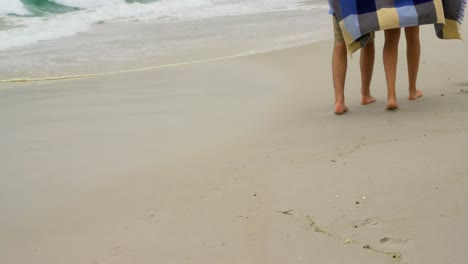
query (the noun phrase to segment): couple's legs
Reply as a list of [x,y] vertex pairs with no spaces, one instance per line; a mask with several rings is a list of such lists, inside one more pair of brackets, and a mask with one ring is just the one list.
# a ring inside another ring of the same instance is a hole
[[[388,93],[388,99],[387,110],[393,110],[398,108],[396,93],[396,79],[398,55],[398,46],[401,33],[400,29],[385,30],[385,41],[383,53],[384,64]],[[332,62],[333,74],[333,81],[335,92],[335,114],[342,114],[349,110],[345,103],[344,88],[347,69],[347,52],[345,42],[336,42],[334,46]],[[405,28],[405,33],[407,45],[407,58],[409,86],[409,100],[415,100],[422,96],[422,92],[416,88],[416,83],[419,69],[420,55],[419,26],[413,27]],[[360,65],[361,71],[361,91],[362,97],[361,102],[363,105],[372,103],[376,100],[370,95],[370,85],[372,77],[375,57],[375,44],[372,42],[363,47],[361,51]]]
[[[393,110],[398,108],[396,94],[396,78],[398,55],[398,46],[402,29],[385,30],[385,41],[383,53],[384,66],[387,84],[388,94],[388,99],[387,110]],[[416,84],[419,67],[420,55],[419,26],[413,27],[405,28],[405,33],[407,45],[407,58],[408,68],[409,90],[409,100],[415,100],[422,96],[422,92],[416,88]]]
[[[332,62],[333,81],[335,94],[335,113],[339,115],[348,111],[345,101],[344,91],[347,68],[347,53],[346,44],[343,42],[335,42],[333,51]],[[370,87],[373,71],[375,55],[375,47],[373,42],[371,42],[361,49],[360,65],[361,73],[361,96],[362,94],[361,104],[365,105],[374,102],[375,98],[371,96]]]

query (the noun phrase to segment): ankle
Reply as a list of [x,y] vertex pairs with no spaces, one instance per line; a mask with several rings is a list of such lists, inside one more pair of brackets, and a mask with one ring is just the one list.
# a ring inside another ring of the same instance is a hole
[[344,104],[345,102],[345,98],[343,97],[339,97],[341,98],[335,98],[335,104]]
[[409,92],[412,93],[416,93],[417,92],[417,88],[415,87],[409,87]]

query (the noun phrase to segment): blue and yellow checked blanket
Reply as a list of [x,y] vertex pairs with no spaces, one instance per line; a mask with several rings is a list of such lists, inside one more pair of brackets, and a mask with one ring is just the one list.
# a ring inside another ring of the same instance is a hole
[[463,19],[465,6],[467,0],[328,0],[330,7],[342,30],[345,41],[348,47],[349,52],[353,52],[366,44],[371,34],[369,33],[387,29],[408,27],[417,25],[434,24],[437,36],[442,39],[461,39],[459,25]]

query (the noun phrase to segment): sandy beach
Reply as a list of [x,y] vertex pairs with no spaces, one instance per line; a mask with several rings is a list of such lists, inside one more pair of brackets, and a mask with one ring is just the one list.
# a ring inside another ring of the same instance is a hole
[[468,191],[468,163],[465,155],[468,148],[468,46],[463,41],[441,41],[436,38],[431,26],[421,28],[423,49],[419,82],[425,96],[418,101],[408,101],[404,40],[401,44],[398,81],[399,111],[385,112],[386,92],[381,56],[383,34],[378,32],[376,42],[377,55],[372,91],[378,102],[368,106],[360,106],[358,54],[350,61],[346,90],[349,113],[343,116],[334,116],[330,59],[333,40],[327,40],[299,47],[230,59],[92,78],[51,82],[0,83],[0,263],[11,264],[194,263],[278,264],[293,263],[352,263],[459,264],[468,263]]

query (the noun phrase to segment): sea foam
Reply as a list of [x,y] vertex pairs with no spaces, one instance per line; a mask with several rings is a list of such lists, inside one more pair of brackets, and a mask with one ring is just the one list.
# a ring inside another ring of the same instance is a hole
[[[271,12],[317,8],[323,8],[325,5],[306,5],[300,0],[157,0],[132,0],[60,0],[24,1],[26,5],[19,0],[2,0],[7,4],[2,3],[0,10],[0,19],[4,20],[4,24],[14,25],[7,28],[0,29],[0,51],[15,47],[33,44],[38,42],[68,37],[89,30],[93,24],[110,23],[121,21],[153,21],[168,22],[176,20],[202,19],[211,17],[253,14]],[[52,4],[76,9],[65,9],[70,11],[65,12],[61,9],[61,13],[47,13],[57,9],[47,9],[47,12],[38,14],[31,11],[41,9],[46,4]]]

